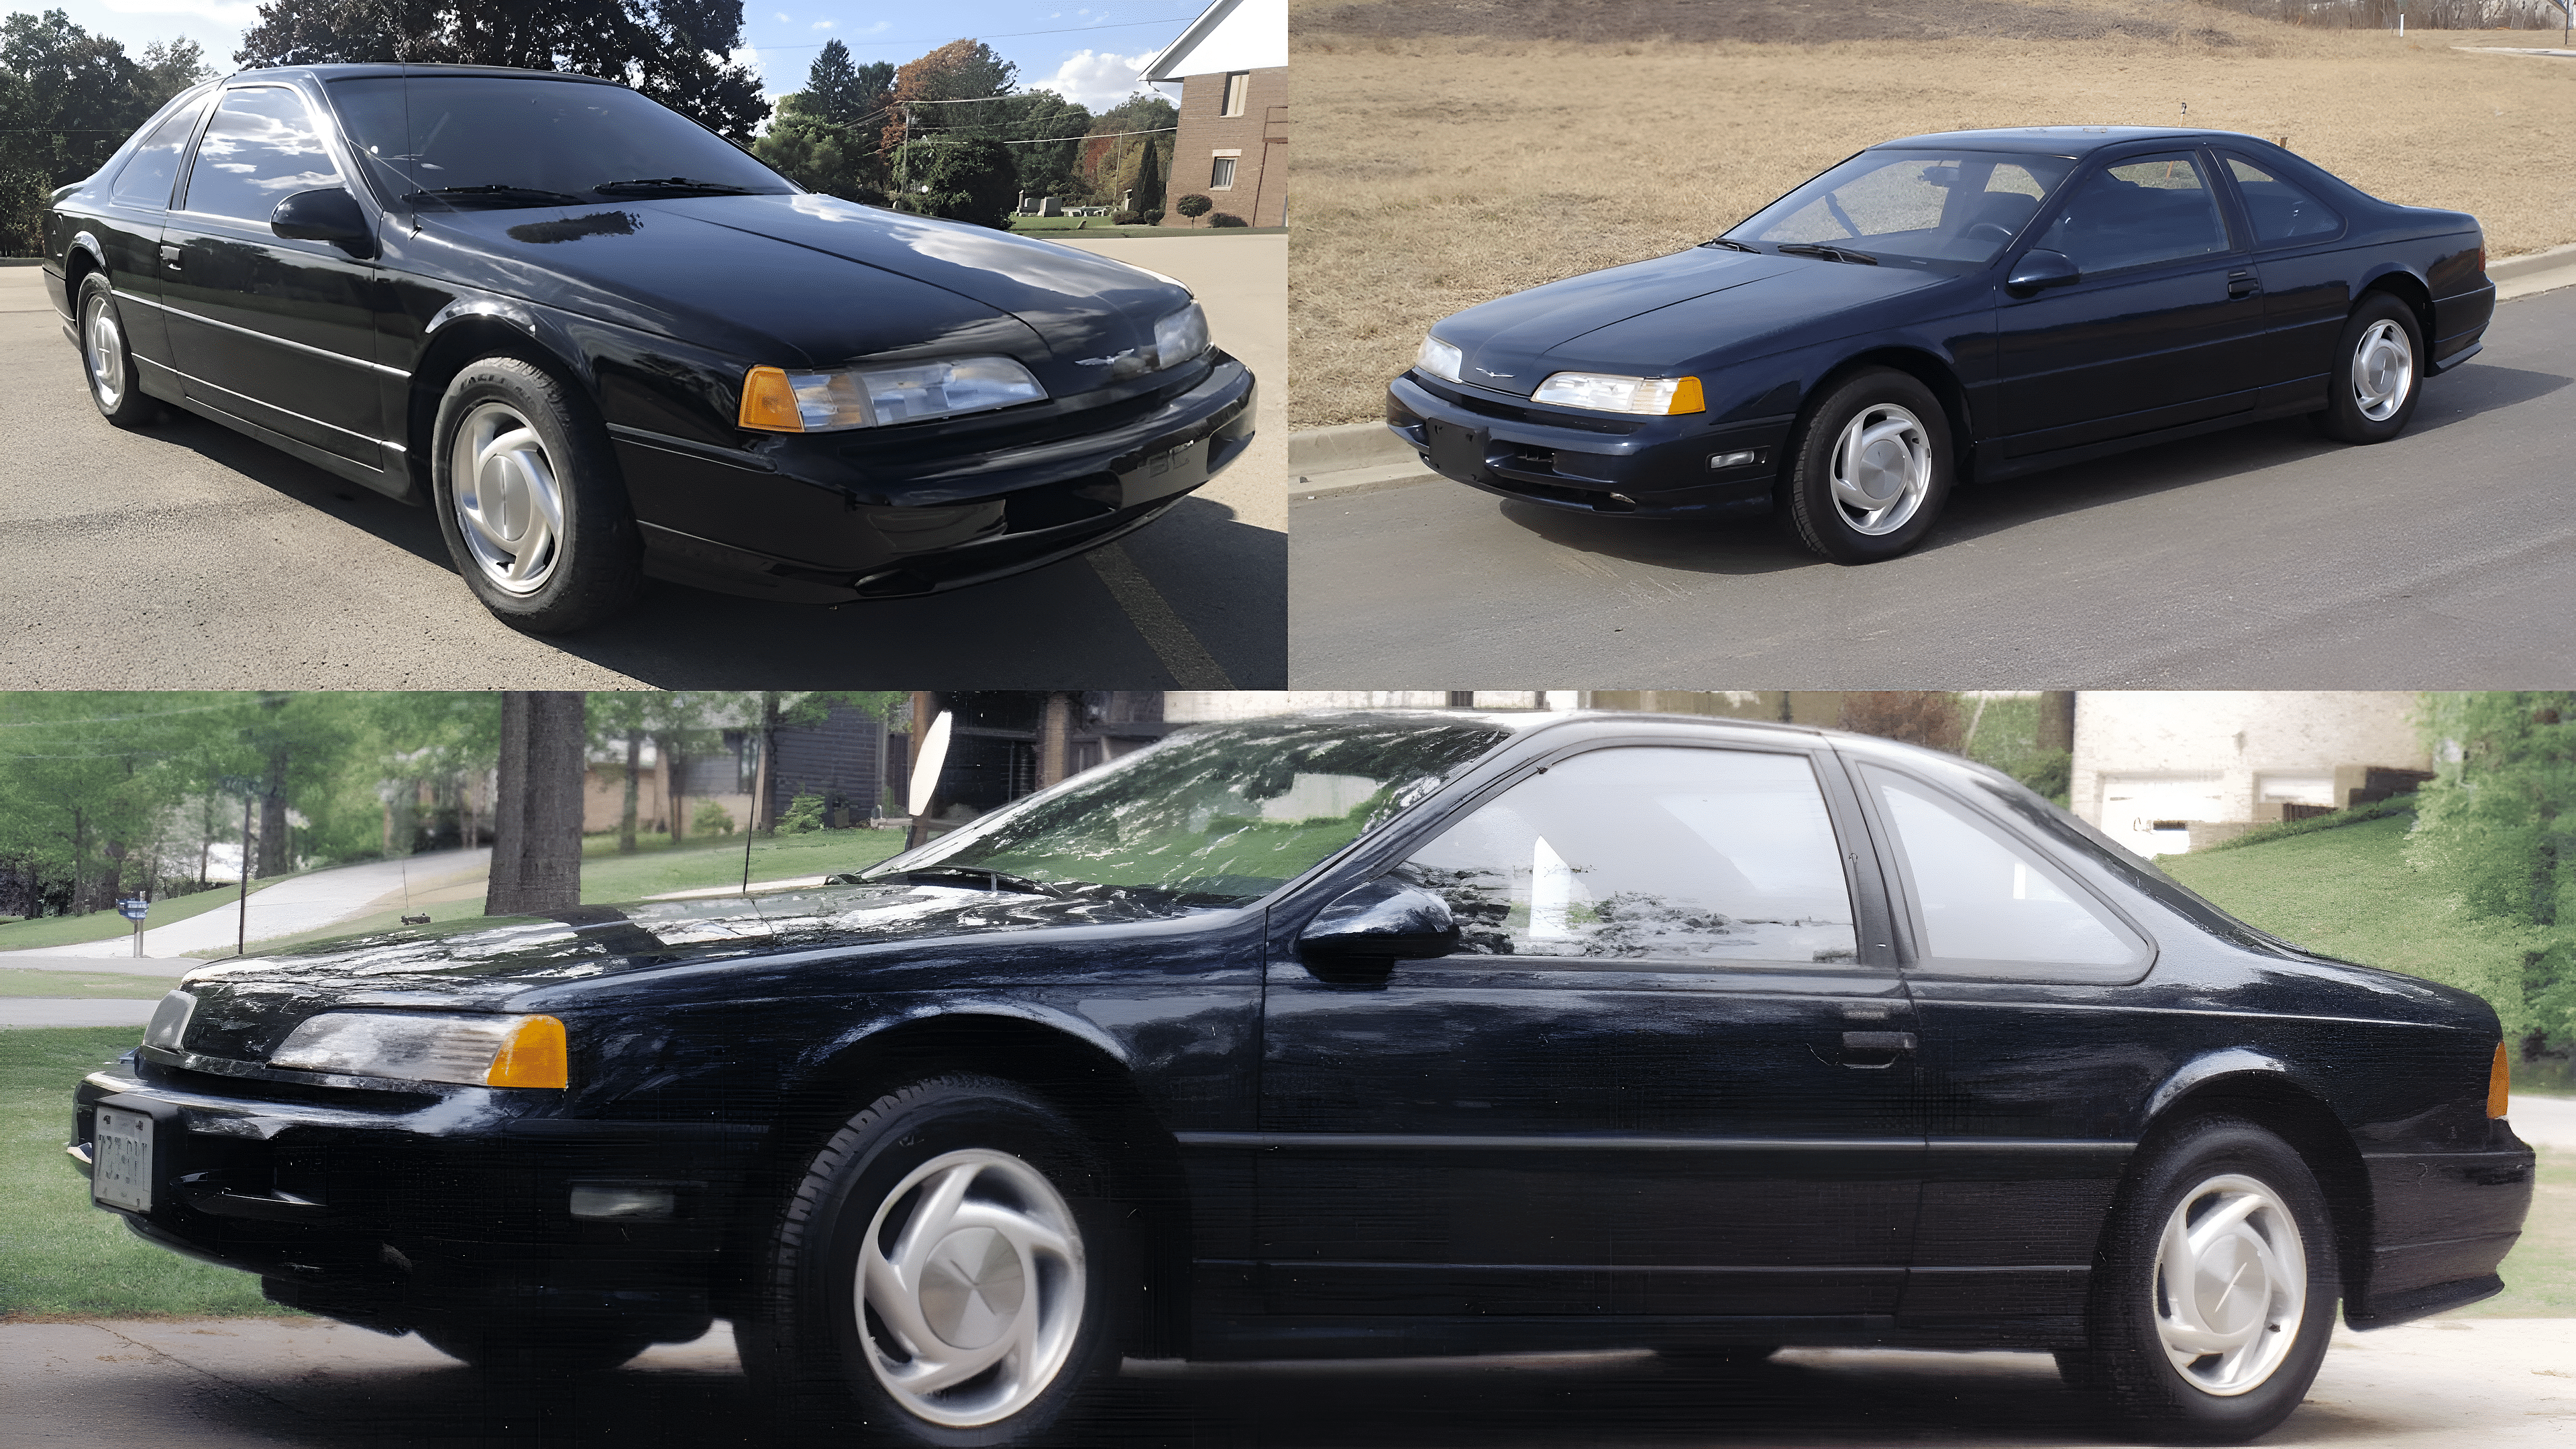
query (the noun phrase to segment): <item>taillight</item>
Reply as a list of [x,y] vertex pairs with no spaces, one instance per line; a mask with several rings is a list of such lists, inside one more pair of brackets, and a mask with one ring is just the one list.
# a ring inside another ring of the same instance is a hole
[[2500,1041],[2493,1055],[2487,1098],[2487,1115],[2491,1120],[2507,1117],[2510,1072],[2506,1046]]

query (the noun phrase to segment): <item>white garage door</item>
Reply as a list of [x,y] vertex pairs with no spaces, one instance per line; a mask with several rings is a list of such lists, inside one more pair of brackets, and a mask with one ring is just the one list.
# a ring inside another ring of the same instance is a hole
[[2187,851],[2188,835],[2183,822],[2221,820],[2223,816],[2221,775],[2214,773],[2181,775],[2103,775],[2100,827],[2116,840],[2145,856]]

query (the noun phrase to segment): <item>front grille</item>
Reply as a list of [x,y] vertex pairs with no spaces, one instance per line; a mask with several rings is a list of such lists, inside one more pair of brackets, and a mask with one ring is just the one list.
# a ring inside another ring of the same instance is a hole
[[393,1115],[418,1110],[443,1100],[441,1093],[334,1087],[255,1076],[211,1073],[170,1066],[144,1059],[137,1062],[138,1075],[147,1083],[228,1099],[323,1105]]

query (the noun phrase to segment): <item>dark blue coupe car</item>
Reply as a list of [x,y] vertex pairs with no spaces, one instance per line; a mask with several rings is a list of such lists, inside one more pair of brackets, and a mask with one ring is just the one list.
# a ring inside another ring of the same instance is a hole
[[1238,1359],[1645,1346],[1712,1384],[1788,1344],[2044,1350],[2135,1433],[2225,1441],[2266,1431],[2301,1402],[2339,1314],[2357,1329],[2403,1322],[2491,1295],[2532,1193],[2533,1154],[2509,1128],[2499,1019],[2467,992],[2317,956],[2239,923],[2004,776],[1924,749],[1782,725],[1638,716],[1356,713],[1248,721],[1175,735],[821,890],[453,923],[197,969],[164,1001],[138,1050],[78,1086],[71,1143],[99,1205],[172,1250],[262,1275],[270,1297],[518,1375],[602,1369],[728,1318],[766,1404],[903,1445],[1073,1443],[1121,1357]]
[[2424,380],[2475,354],[2494,307],[2480,226],[2471,215],[2381,202],[2271,142],[2229,132],[2053,126],[1931,135],[1886,142],[1846,159],[1714,240],[1685,252],[1563,280],[1473,307],[1438,322],[1388,396],[1388,422],[1437,472],[1486,491],[1560,509],[1655,518],[1733,518],[1778,509],[1812,549],[1841,564],[1902,555],[1927,536],[1955,481],[2000,479],[2263,419],[2309,414],[2327,436],[2356,444],[2388,440],[2407,426]]

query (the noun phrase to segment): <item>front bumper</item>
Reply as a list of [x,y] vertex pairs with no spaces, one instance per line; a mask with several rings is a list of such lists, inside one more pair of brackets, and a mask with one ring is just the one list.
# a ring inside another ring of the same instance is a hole
[[1033,569],[1101,545],[1154,520],[1237,459],[1252,440],[1257,392],[1254,377],[1241,363],[1219,352],[1205,376],[1171,395],[1112,410],[1111,418],[1050,437],[1005,436],[998,444],[968,428],[941,430],[938,445],[894,451],[885,440],[844,433],[781,438],[757,451],[721,449],[619,426],[610,430],[647,545],[647,569],[657,576],[731,593],[816,604],[933,594]]
[[[263,1276],[274,1299],[394,1333],[439,1315],[544,1310],[686,1326],[706,1317],[732,1205],[764,1140],[763,1128],[693,1122],[607,1121],[540,1116],[553,1093],[444,1087],[413,1093],[322,1089],[264,1080],[238,1082],[156,1064],[150,1050],[89,1075],[76,1090],[70,1158],[90,1176],[102,1105],[153,1119],[149,1210],[110,1206],[141,1236],[186,1255]],[[577,1219],[570,1210],[576,1184],[590,1189],[650,1187],[671,1193],[667,1215]]]
[[[1435,472],[1483,491],[1569,511],[1686,519],[1722,519],[1760,514],[1771,509],[1794,415],[1714,422],[1705,415],[1630,418],[1537,408],[1408,373],[1389,384],[1386,422]],[[1752,459],[1711,465],[1747,453]]]
[[2503,1287],[2495,1272],[2520,1235],[2534,1191],[2535,1153],[2514,1135],[2505,1121],[2491,1123],[2486,1151],[2364,1154],[2371,1196],[2371,1235],[2361,1291],[2347,1293],[2346,1320],[2357,1331],[2402,1323],[2492,1296]]

